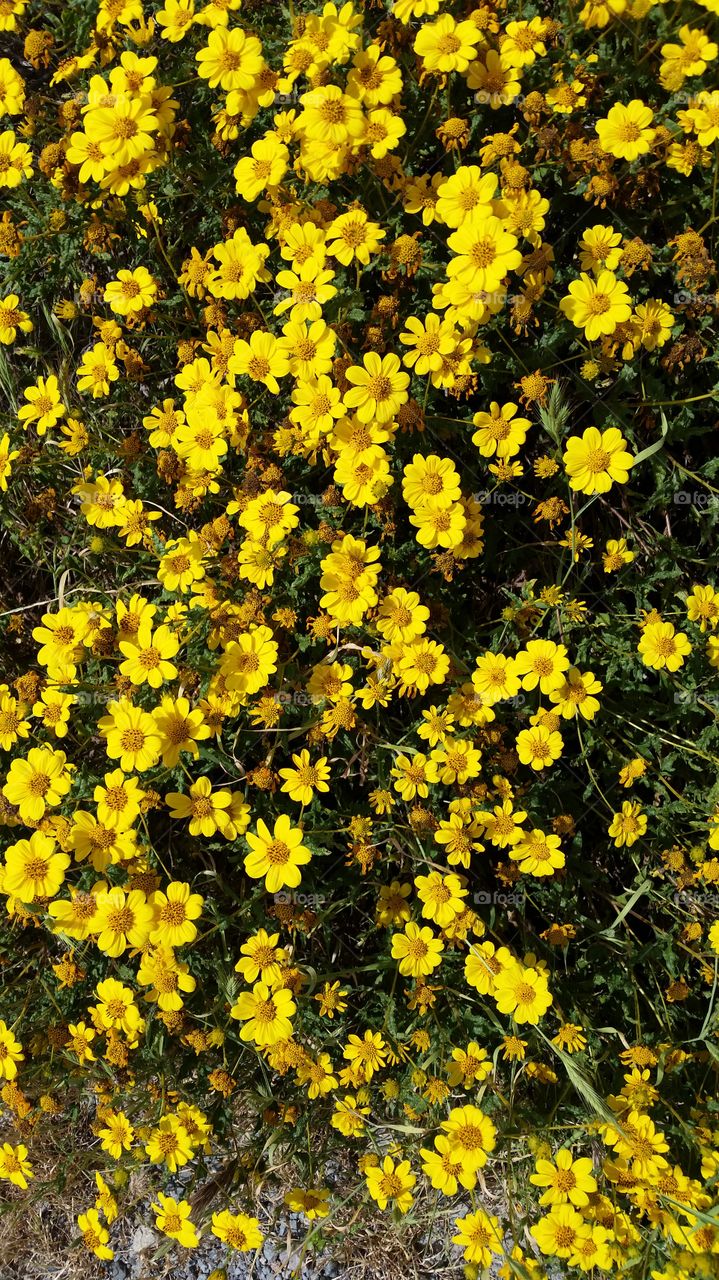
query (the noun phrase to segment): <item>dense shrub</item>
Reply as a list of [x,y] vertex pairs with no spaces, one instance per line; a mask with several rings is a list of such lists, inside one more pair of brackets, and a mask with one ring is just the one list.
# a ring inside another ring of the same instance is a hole
[[0,332],[4,683],[0,686],[2,961],[0,1170],[11,1214],[50,1193],[43,1152],[58,1118],[85,1117],[91,1129],[80,1166],[87,1198],[75,1242],[107,1260],[122,1217],[138,1212],[130,1172],[150,1173],[145,1219],[186,1249],[211,1231],[231,1248],[255,1251],[273,1225],[254,1192],[283,1166],[285,1203],[307,1223],[307,1244],[328,1243],[375,1209],[394,1215],[397,1236],[431,1217],[468,1275],[499,1259],[502,1277],[615,1270],[662,1280],[716,1275],[718,867],[719,863],[715,420],[719,139],[717,2],[457,5],[432,0],[288,6],[235,1],[0,0]]

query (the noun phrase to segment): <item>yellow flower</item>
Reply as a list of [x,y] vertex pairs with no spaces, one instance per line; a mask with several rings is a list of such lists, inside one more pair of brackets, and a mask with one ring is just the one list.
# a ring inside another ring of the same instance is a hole
[[564,674],[570,666],[566,649],[563,645],[547,640],[530,640],[524,649],[519,652],[514,661],[514,672],[522,677],[522,688],[528,691],[538,687],[543,694],[549,694],[552,690],[561,686],[564,681]]
[[165,0],[164,7],[156,12],[155,17],[160,28],[162,38],[176,44],[183,39],[194,20],[195,8],[194,0]]
[[[504,1251],[502,1230],[498,1218],[480,1209],[454,1221],[459,1233],[452,1238],[453,1242],[463,1248],[465,1261],[479,1265],[483,1269],[489,1268],[493,1255],[503,1255]],[[508,24],[515,27],[521,24]]]
[[410,757],[403,754],[398,754],[390,774],[394,779],[394,789],[398,791],[404,801],[409,802],[417,797],[426,798],[429,793],[429,785],[436,780],[436,771],[434,766],[423,753],[416,752]]
[[354,97],[342,91],[338,86],[328,84],[311,89],[302,95],[300,100],[303,110],[298,122],[299,129],[303,130],[309,140],[323,143],[333,151],[337,151],[343,144],[360,138],[364,131],[364,119],[360,102]]
[[8,1181],[23,1190],[28,1188],[28,1180],[34,1176],[30,1163],[27,1159],[28,1148],[21,1144],[14,1147],[5,1141],[0,1148],[0,1178]]
[[189,885],[185,882],[173,881],[167,885],[166,892],[157,891],[149,898],[155,914],[154,926],[150,935],[150,941],[154,944],[159,944],[174,948],[194,941],[197,935],[197,926],[193,923],[202,913],[203,899],[201,895],[191,893]]
[[140,787],[136,778],[127,776],[122,770],[118,769],[104,775],[103,783],[95,786],[93,797],[97,805],[97,817],[101,824],[124,830],[131,827],[140,810],[140,804],[145,794]]
[[[11,450],[9,436],[7,432],[0,439],[0,492],[6,492],[8,487],[8,478],[10,475],[13,461],[19,456],[19,450]],[[0,329],[0,340],[2,331]]]
[[252,201],[265,191],[278,186],[288,168],[289,154],[287,147],[271,132],[253,143],[249,155],[243,156],[237,163],[234,169],[237,193],[246,201]]
[[317,1189],[305,1190],[296,1188],[285,1194],[284,1204],[295,1213],[301,1213],[310,1221],[327,1217],[330,1211],[330,1206],[328,1202],[330,1193],[328,1189]]
[[455,348],[454,328],[432,311],[422,319],[410,315],[406,321],[406,328],[399,336],[401,342],[411,348],[402,357],[403,363],[418,376],[439,372],[444,364],[444,360]]
[[360,1105],[358,1098],[353,1094],[346,1094],[342,1099],[338,1099],[335,1105],[335,1110],[331,1118],[331,1125],[345,1137],[361,1137],[365,1132],[365,1124],[364,1117],[370,1114],[370,1107]]
[[210,727],[204,722],[202,711],[197,708],[191,709],[189,700],[185,697],[175,698],[167,695],[152,713],[160,739],[163,765],[167,768],[174,768],[178,763],[182,752],[188,752],[193,758],[197,758],[200,749],[198,743],[210,737],[211,733]]
[[433,454],[425,455],[415,454],[411,462],[404,467],[402,491],[405,502],[416,511],[431,504],[433,509],[452,507],[457,503],[461,493],[459,476],[451,459]]
[[152,767],[160,759],[161,741],[153,716],[133,704],[125,697],[118,701],[110,702],[107,709],[108,714],[99,720],[98,725],[101,736],[105,738],[107,755],[112,759],[117,759],[124,773],[142,772]]
[[506,57],[503,50],[499,52],[489,49],[469,67],[467,78],[467,86],[476,92],[476,100],[482,104],[487,103],[493,111],[509,105],[517,98],[521,90],[521,70]]
[[450,14],[444,14],[433,23],[425,23],[420,29],[415,39],[413,47],[428,73],[443,74],[450,72],[465,72],[476,56],[475,46],[484,40],[481,33],[471,20],[457,22]]
[[501,43],[502,56],[513,66],[521,67],[531,65],[535,62],[537,55],[542,56],[546,55],[545,36],[545,20],[537,16],[528,21],[511,21],[506,25]]
[[97,1169],[95,1172],[95,1180],[98,1193],[94,1207],[103,1214],[109,1226],[117,1217],[118,1213],[117,1201],[113,1195],[108,1185],[100,1173]]
[[436,192],[435,216],[450,228],[458,228],[469,220],[482,221],[492,214],[492,202],[497,193],[498,180],[495,174],[484,174],[477,165],[459,167],[455,173],[446,178],[442,178]]
[[308,259],[296,270],[283,270],[277,273],[276,282],[279,288],[289,292],[289,296],[276,304],[272,314],[280,315],[289,310],[291,322],[299,323],[303,321],[313,322],[321,318],[322,305],[337,295],[337,289],[331,282],[335,277],[335,273],[330,269],[319,265],[315,259]]
[[289,320],[283,327],[282,332],[285,339],[285,348],[288,356],[290,372],[297,379],[306,381],[313,377],[329,373],[332,367],[332,360],[336,346],[336,335],[323,319],[319,318],[310,322]]
[[579,242],[581,271],[598,275],[605,271],[613,272],[620,262],[622,255],[621,243],[622,239],[621,233],[615,231],[613,227],[597,224],[585,230]]
[[315,793],[327,793],[329,789],[328,781],[330,772],[326,757],[319,758],[314,764],[310,764],[310,758],[308,750],[302,750],[299,755],[293,754],[292,759],[294,768],[284,768],[279,770],[279,776],[284,779],[282,791],[287,792],[292,800],[303,805],[309,804]]
[[605,551],[602,560],[605,573],[616,572],[625,565],[631,563],[635,558],[635,553],[628,549],[626,540],[622,538],[617,540],[611,539],[607,541]]
[[201,579],[206,575],[203,563],[203,547],[194,531],[188,538],[170,539],[165,545],[165,552],[159,564],[157,578],[166,591],[173,593],[179,590],[183,594],[189,591],[192,583]]
[[626,484],[634,459],[626,449],[626,442],[617,428],[612,427],[600,432],[596,427],[589,427],[580,436],[571,436],[567,441],[563,460],[571,488],[587,494],[608,492],[614,483]]
[[98,983],[96,989],[100,1004],[92,1009],[93,1022],[104,1030],[114,1028],[122,1030],[130,1039],[134,1039],[143,1024],[135,1003],[132,990],[116,979],[109,978]]
[[645,350],[653,351],[664,346],[670,338],[675,319],[674,315],[666,303],[656,299],[650,299],[644,303],[640,303],[636,308],[631,321],[632,327]]
[[5,863],[3,867],[3,885],[6,892],[11,893],[22,902],[32,902],[37,899],[54,897],[65,880],[65,872],[71,860],[66,853],[56,850],[55,839],[36,830],[28,839],[23,839],[8,847],[5,854]]
[[449,1196],[456,1195],[459,1184],[470,1190],[476,1185],[476,1172],[464,1170],[462,1159],[453,1147],[449,1138],[443,1134],[438,1134],[434,1141],[434,1150],[423,1148],[419,1152],[423,1160],[422,1169],[434,1188]]
[[598,1189],[596,1181],[592,1174],[592,1160],[586,1157],[574,1160],[570,1151],[566,1149],[560,1149],[556,1154],[554,1163],[547,1159],[538,1159],[536,1163],[536,1172],[530,1176],[530,1181],[533,1185],[546,1188],[539,1200],[540,1205],[554,1205],[570,1203],[579,1209],[589,1204],[590,1195]]
[[145,1148],[146,1153],[152,1163],[163,1163],[170,1173],[174,1173],[192,1159],[194,1152],[190,1137],[185,1127],[175,1115],[166,1115],[161,1118],[157,1127],[152,1130]]
[[191,1205],[185,1200],[179,1201],[160,1192],[158,1192],[158,1202],[151,1205],[156,1217],[156,1224],[159,1230],[170,1238],[175,1240],[185,1248],[195,1248],[199,1243],[199,1236],[196,1228],[190,1219]]
[[58,806],[71,787],[71,771],[75,767],[68,764],[65,753],[45,746],[30,749],[26,758],[18,758],[12,761],[2,793],[8,801],[19,809],[21,819],[26,822],[37,822],[43,817],[48,807]]
[[549,1213],[530,1228],[532,1235],[544,1254],[564,1258],[569,1258],[577,1238],[586,1232],[584,1220],[573,1206],[569,1204],[554,1205]]
[[92,349],[84,354],[82,361],[77,370],[77,385],[79,391],[89,391],[95,399],[109,395],[111,383],[117,381],[120,375],[119,368],[115,362],[112,354],[102,341],[94,345]]
[[127,893],[119,886],[97,894],[97,918],[93,925],[93,932],[98,932],[97,947],[106,955],[116,957],[123,955],[128,946],[141,948],[148,940],[152,928],[154,913],[143,892],[134,888]]
[[448,1118],[441,1123],[441,1128],[449,1136],[451,1152],[460,1160],[463,1170],[468,1173],[475,1173],[486,1164],[489,1152],[495,1149],[496,1141],[496,1127],[490,1118],[474,1105],[451,1108]]
[[108,168],[115,168],[139,160],[143,154],[151,151],[153,147],[153,135],[158,129],[159,121],[150,97],[122,94],[117,96],[111,105],[92,107],[85,116],[85,132],[92,142],[97,143],[106,159]]
[[554,1001],[549,991],[546,975],[537,969],[514,962],[502,970],[495,978],[493,994],[500,1013],[511,1014],[515,1022],[536,1025]]
[[405,1160],[396,1163],[388,1154],[381,1164],[367,1169],[365,1175],[369,1194],[377,1203],[381,1210],[385,1210],[391,1202],[402,1213],[406,1213],[415,1201],[411,1191],[416,1182],[416,1176],[412,1173],[409,1161]]
[[521,264],[522,256],[517,246],[517,237],[508,232],[499,218],[491,215],[482,218],[475,218],[463,223],[448,239],[448,246],[453,255],[447,268],[447,276],[472,291],[490,294],[497,292],[505,276]]
[[171,948],[163,945],[157,945],[152,949],[145,949],[137,975],[138,983],[152,987],[145,999],[156,1001],[161,1011],[179,1011],[183,1006],[182,994],[196,990],[196,981],[189,973],[187,964],[177,960]]
[[611,107],[607,116],[597,122],[595,127],[601,149],[618,158],[631,161],[650,150],[657,130],[651,127],[653,116],[652,110],[639,99],[633,99],[626,105],[618,103]]
[[267,892],[276,893],[284,887],[297,888],[301,882],[300,866],[308,864],[312,855],[302,842],[303,834],[302,828],[293,828],[288,816],[283,814],[276,819],[272,834],[262,818],[258,820],[256,833],[248,832],[245,837],[252,851],[244,859],[245,870],[250,877],[257,879],[264,877]]
[[15,1037],[12,1031],[2,1019],[0,1019],[0,1078],[11,1082],[17,1077],[17,1063],[25,1060],[21,1044]]
[[141,266],[131,271],[126,269],[119,271],[117,277],[105,287],[104,298],[115,312],[123,316],[132,315],[152,306],[157,297],[157,284],[145,266]]
[[322,374],[308,379],[299,379],[292,393],[292,399],[295,407],[290,411],[290,421],[301,427],[308,445],[317,446],[323,436],[327,436],[334,428],[336,419],[343,418],[346,412],[339,391],[332,383],[328,376]]
[[445,785],[465,785],[470,779],[478,776],[480,771],[481,754],[468,740],[446,736],[443,742],[431,752],[430,759],[436,767],[437,780]]
[[716,59],[719,48],[715,42],[711,41],[704,31],[691,28],[688,24],[684,24],[678,31],[680,43],[669,42],[662,45],[660,51],[663,60],[660,70],[660,80],[663,87],[672,92],[680,88],[687,77],[704,74],[709,62]]
[[212,1214],[212,1233],[224,1243],[234,1250],[245,1252],[262,1247],[264,1237],[260,1229],[258,1220],[243,1213],[233,1214],[226,1209]]
[[103,1112],[102,1117],[103,1127],[97,1130],[101,1142],[102,1148],[116,1160],[120,1160],[124,1151],[131,1149],[134,1138],[134,1129],[123,1112],[110,1111]]
[[43,690],[40,700],[33,705],[32,714],[41,718],[44,725],[49,730],[58,738],[64,738],[67,734],[71,708],[75,702],[75,697],[50,686]]
[[384,597],[379,606],[376,623],[377,630],[389,643],[399,640],[406,643],[418,638],[425,630],[430,611],[421,603],[418,595],[414,592],[409,592],[402,588],[396,588]]
[[212,249],[212,255],[219,265],[212,272],[207,281],[208,288],[213,297],[227,299],[245,299],[254,291],[258,282],[270,280],[270,276],[264,265],[270,250],[269,244],[256,245],[251,242],[245,229],[241,227],[234,231],[233,236],[225,242],[214,245]]
[[240,1032],[240,1038],[244,1041],[251,1041],[259,1047],[271,1046],[292,1036],[292,1024],[291,1019],[296,1010],[296,1006],[290,991],[284,988],[270,988],[265,982],[257,982],[251,992],[242,992],[230,1012],[232,1017],[244,1023]]
[[393,353],[380,357],[376,352],[367,352],[362,359],[364,367],[353,365],[346,372],[347,381],[352,384],[349,391],[345,393],[344,402],[348,408],[356,410],[357,416],[361,422],[377,421],[383,424],[395,417],[399,409],[409,399],[407,389],[410,379],[408,374],[400,371],[400,358]]
[[227,365],[233,374],[240,374],[254,381],[261,382],[275,395],[279,395],[279,385],[276,378],[285,376],[289,370],[289,362],[284,339],[277,339],[272,333],[262,330],[256,330],[251,334],[249,342],[241,339],[235,340],[233,352]]
[[273,986],[281,981],[282,973],[281,965],[287,957],[285,951],[278,947],[279,933],[268,935],[264,929],[259,929],[256,934],[249,938],[240,948],[243,958],[239,960],[235,966],[235,971],[241,974],[244,980],[250,983],[256,982],[258,978],[267,985]]
[[223,789],[213,791],[211,780],[203,776],[193,782],[189,789],[189,794],[175,793],[166,794],[165,801],[173,818],[189,818],[189,834],[210,838],[218,832],[231,838],[230,828],[231,822],[229,811],[233,797],[230,791]]
[[0,341],[5,345],[11,345],[15,340],[18,333],[30,333],[34,327],[28,315],[20,308],[18,295],[11,293],[0,299]]
[[11,115],[20,115],[23,110],[25,99],[25,84],[21,76],[16,72],[8,58],[1,58],[0,63],[0,118],[6,114]]
[[135,685],[141,685],[147,682],[151,688],[158,688],[167,681],[177,677],[177,668],[169,659],[175,656],[179,649],[179,641],[169,627],[163,625],[152,632],[149,625],[140,629],[134,639],[119,642],[119,647],[126,660],[120,664],[120,672]]
[[690,621],[698,623],[702,634],[708,629],[715,630],[719,621],[719,593],[710,585],[694,585],[691,593],[686,599],[687,615]]
[[630,847],[642,836],[646,833],[648,820],[637,801],[625,801],[622,805],[621,811],[613,815],[612,820],[608,829],[608,833],[617,848]]
[[24,178],[29,178],[33,172],[31,153],[29,146],[22,142],[17,142],[15,133],[10,129],[0,133],[0,189],[6,187],[11,189],[20,185]]
[[58,386],[58,381],[56,375],[50,375],[46,378],[40,376],[35,385],[26,389],[23,394],[28,403],[18,410],[18,419],[26,425],[34,424],[38,435],[42,436],[65,415],[66,409],[62,402]]
[[77,1024],[70,1023],[68,1027],[69,1037],[65,1044],[66,1049],[74,1055],[81,1064],[87,1061],[95,1061],[95,1057],[90,1048],[90,1044],[96,1038],[96,1032],[82,1021]]
[[602,691],[603,686],[594,676],[592,672],[581,673],[577,667],[570,667],[563,684],[549,693],[550,701],[557,704],[557,708],[561,716],[566,719],[571,719],[579,715],[588,720],[592,720],[601,706],[595,695]]
[[382,1069],[385,1065],[388,1052],[388,1048],[380,1032],[372,1032],[367,1030],[362,1037],[351,1033],[343,1050],[343,1056],[350,1064],[357,1078],[357,1083],[369,1082],[376,1071]]
[[472,435],[472,441],[477,447],[483,457],[492,457],[496,454],[499,458],[509,458],[515,456],[525,442],[527,433],[531,426],[530,420],[524,417],[515,417],[518,406],[511,402],[500,406],[498,402],[491,402],[489,413],[483,411],[474,414],[473,423],[479,429]]
[[370,221],[363,209],[356,209],[343,214],[334,219],[327,230],[327,253],[335,258],[346,267],[355,261],[365,266],[369,264],[371,254],[377,252],[380,243],[387,233],[378,224]]
[[510,859],[518,862],[522,873],[540,878],[553,875],[554,871],[563,868],[565,864],[565,856],[561,849],[560,837],[556,835],[546,835],[542,830],[536,828],[526,834],[515,844],[509,850]]
[[544,725],[538,724],[532,728],[523,730],[517,735],[516,747],[520,762],[525,765],[529,765],[536,771],[542,770],[556,761],[561,756],[564,744],[560,734],[556,730],[552,731]]
[[444,946],[440,938],[437,938],[429,927],[421,927],[411,921],[406,924],[404,932],[392,935],[391,953],[393,958],[399,960],[399,971],[403,976],[424,977],[431,973],[439,966]]
[[238,522],[250,535],[257,542],[271,545],[284,539],[299,524],[299,509],[291,500],[291,494],[283,490],[268,489],[260,496],[251,500],[238,515]]
[[430,499],[414,510],[410,517],[410,522],[417,530],[417,542],[426,549],[443,548],[454,549],[459,547],[464,537],[467,525],[467,521],[463,506],[459,501],[448,506],[443,499]]
[[586,338],[591,342],[600,337],[611,335],[619,324],[626,322],[631,317],[631,302],[626,285],[617,279],[611,271],[603,270],[596,280],[584,273],[569,285],[569,293],[560,300],[560,309],[576,327],[584,329]]
[[650,622],[644,627],[638,648],[645,666],[658,670],[666,668],[669,672],[676,672],[684,663],[684,659],[691,652],[692,647],[685,633],[676,631],[672,623],[660,621]]
[[107,1230],[101,1222],[96,1208],[91,1208],[79,1215],[77,1221],[79,1229],[82,1234],[84,1246],[97,1257],[103,1260],[110,1260],[115,1257],[113,1250],[108,1246],[109,1234]]
[[369,107],[390,104],[396,95],[400,93],[402,88],[402,76],[399,68],[393,57],[381,55],[380,46],[372,44],[366,49],[359,48],[353,58],[352,67],[348,73],[347,82],[349,92]]
[[340,981],[332,983],[326,982],[322,990],[313,997],[319,1005],[319,1017],[327,1017],[331,1022],[334,1018],[335,1013],[341,1013],[346,1010],[347,1004],[344,998],[348,993],[347,989],[341,987]]
[[463,1088],[470,1088],[473,1084],[481,1082],[489,1077],[492,1073],[492,1064],[485,1049],[479,1046],[476,1041],[471,1041],[465,1049],[456,1048],[452,1050],[452,1061],[447,1064],[447,1075],[450,1084],[454,1087],[461,1083]]

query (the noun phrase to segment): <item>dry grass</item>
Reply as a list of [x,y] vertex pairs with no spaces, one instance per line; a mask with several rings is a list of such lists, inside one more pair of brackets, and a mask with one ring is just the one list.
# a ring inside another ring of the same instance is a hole
[[[412,1214],[400,1220],[350,1196],[359,1175],[349,1152],[333,1167],[333,1188],[337,1201],[350,1197],[346,1206],[326,1222],[322,1220],[290,1230],[283,1204],[284,1193],[303,1182],[289,1150],[274,1149],[271,1169],[262,1179],[256,1173],[249,1178],[237,1159],[227,1161],[189,1194],[195,1222],[207,1222],[213,1210],[235,1199],[252,1199],[251,1183],[254,1187],[255,1210],[263,1222],[284,1220],[286,1226],[273,1237],[279,1255],[273,1264],[264,1263],[250,1274],[276,1273],[281,1280],[289,1280],[298,1261],[308,1263],[316,1256],[319,1270],[330,1258],[339,1266],[338,1280],[456,1280],[462,1269],[450,1244],[456,1217],[467,1211],[465,1202],[439,1201],[431,1188],[418,1182]],[[97,1140],[90,1131],[88,1110],[70,1107],[60,1116],[41,1115],[35,1127],[23,1122],[11,1130],[0,1123],[0,1140],[24,1141],[36,1176],[25,1193],[11,1187],[0,1196],[0,1280],[106,1280],[110,1268],[83,1249],[77,1226],[77,1215],[93,1204],[96,1194],[94,1175]],[[148,1207],[157,1186],[145,1166],[133,1171],[124,1199],[126,1214],[112,1226],[111,1242],[119,1261],[132,1262],[135,1280],[172,1280],[191,1256],[159,1234],[146,1234],[147,1247],[139,1250],[135,1232],[154,1226]],[[489,1212],[501,1212],[504,1198],[500,1184],[482,1187],[482,1203]],[[202,1245],[191,1257],[199,1280],[213,1269],[204,1259]],[[303,1245],[306,1238],[315,1234],[319,1236],[317,1253]]]

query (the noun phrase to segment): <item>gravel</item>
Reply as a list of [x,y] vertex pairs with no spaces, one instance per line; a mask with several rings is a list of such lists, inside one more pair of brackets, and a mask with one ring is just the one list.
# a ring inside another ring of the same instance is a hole
[[273,1237],[266,1239],[258,1255],[233,1253],[228,1259],[228,1249],[210,1234],[206,1235],[196,1249],[189,1251],[173,1247],[160,1261],[153,1261],[156,1254],[167,1242],[161,1234],[144,1225],[138,1225],[125,1248],[116,1248],[115,1259],[106,1265],[105,1280],[192,1280],[206,1280],[216,1268],[223,1268],[229,1280],[286,1280],[338,1280],[341,1270],[335,1261],[320,1254],[315,1254],[301,1262],[301,1240],[308,1226],[294,1214],[279,1220]]

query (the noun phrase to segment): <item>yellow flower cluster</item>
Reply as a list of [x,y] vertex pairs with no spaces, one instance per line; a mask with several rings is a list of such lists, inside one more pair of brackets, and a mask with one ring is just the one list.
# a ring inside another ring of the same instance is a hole
[[[176,1246],[260,1254],[282,1215],[309,1245],[345,1241],[356,1218],[389,1212],[405,1233],[439,1221],[451,1268],[524,1278],[604,1272],[666,1280],[712,1280],[717,1270],[716,986],[719,961],[719,809],[716,793],[719,597],[712,554],[717,491],[711,432],[717,326],[718,0],[587,0],[583,7],[441,0],[305,0],[286,11],[244,0],[0,0],[0,385],[0,486],[4,545],[13,548],[0,608],[1,955],[8,980],[0,1031],[1,1175],[14,1213],[43,1194],[43,1138],[87,1115],[71,1236],[104,1264],[137,1208],[133,1170],[145,1169],[148,1220]],[[263,1189],[281,1167],[282,1203]]]

